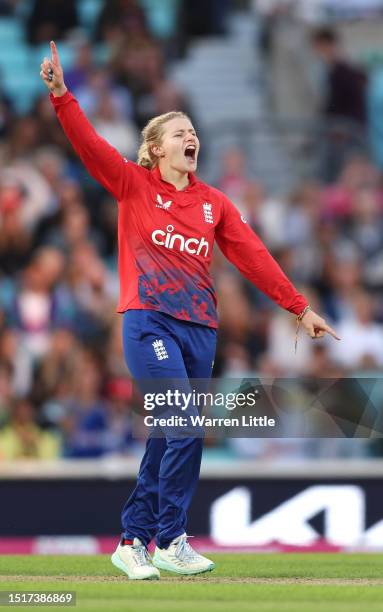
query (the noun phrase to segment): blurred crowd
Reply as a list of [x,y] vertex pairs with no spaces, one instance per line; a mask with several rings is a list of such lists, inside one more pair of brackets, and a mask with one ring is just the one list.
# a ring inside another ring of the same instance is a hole
[[[124,361],[121,340],[121,316],[114,313],[118,297],[117,252],[117,208],[111,197],[90,178],[75,156],[62,131],[47,95],[38,98],[31,113],[21,116],[16,113],[9,98],[3,92],[0,105],[0,459],[72,457],[93,457],[135,454],[143,445],[132,436],[134,408],[139,402]],[[343,339],[340,343],[330,338],[314,343],[301,332],[294,355],[295,318],[280,309],[237,273],[217,250],[212,270],[219,299],[220,332],[214,375],[218,377],[269,376],[362,376],[379,377],[383,369],[383,175],[367,156],[357,154],[346,157],[332,181],[309,179],[285,197],[269,193],[249,174],[244,152],[235,146],[222,152],[221,173],[215,185],[229,196],[259,234],[291,280],[307,296],[314,309],[324,315]],[[65,80],[98,131],[128,158],[135,159],[141,129],[150,116],[178,108],[192,113],[187,99],[167,76],[166,66],[172,53],[184,53],[171,33],[162,41],[149,27],[147,3],[130,0],[107,0],[103,6],[93,35],[111,48],[107,64],[95,62],[92,41],[80,39],[74,64],[65,72]],[[355,444],[311,445],[309,450],[298,441],[283,444],[236,440],[226,448],[234,455],[279,456],[288,445],[290,453],[337,454],[380,455],[380,445],[357,440]],[[26,26],[30,44],[64,36],[66,30],[77,26],[75,0],[53,3],[67,16],[59,20],[49,17],[49,3],[36,0]],[[187,12],[190,36],[223,32],[225,3],[208,2],[212,15],[219,14],[222,21],[211,19],[218,31],[195,21],[196,7]],[[166,3],[176,10],[177,1]],[[2,2],[12,10],[13,2]]]

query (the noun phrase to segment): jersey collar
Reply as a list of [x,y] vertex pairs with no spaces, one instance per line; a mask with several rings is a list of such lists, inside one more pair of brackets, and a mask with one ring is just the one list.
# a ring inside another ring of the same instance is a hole
[[[170,183],[162,178],[160,171],[159,166],[156,166],[155,168],[151,170],[152,175],[158,180],[163,182],[164,183],[171,189],[175,191],[179,191]],[[196,176],[192,173],[188,173],[189,183],[184,189],[179,192],[181,193],[187,191],[190,187],[194,186],[197,182]]]

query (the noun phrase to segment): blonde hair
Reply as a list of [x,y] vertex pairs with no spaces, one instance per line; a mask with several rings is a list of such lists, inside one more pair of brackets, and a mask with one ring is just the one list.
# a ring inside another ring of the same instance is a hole
[[185,118],[191,120],[183,111],[172,111],[158,116],[151,119],[142,130],[142,143],[139,149],[137,163],[139,165],[151,170],[158,164],[158,157],[153,152],[151,147],[160,145],[164,130],[164,125],[171,120],[177,118]]

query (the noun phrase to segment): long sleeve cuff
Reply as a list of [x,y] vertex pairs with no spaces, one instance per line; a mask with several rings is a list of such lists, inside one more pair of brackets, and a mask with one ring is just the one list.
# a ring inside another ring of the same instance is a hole
[[50,99],[52,103],[55,108],[70,101],[72,98],[73,100],[73,94],[68,90],[61,96],[54,96],[51,92],[49,95]]
[[291,307],[292,308],[288,308],[289,312],[298,316],[309,304],[305,297],[303,295],[299,294],[296,301]]

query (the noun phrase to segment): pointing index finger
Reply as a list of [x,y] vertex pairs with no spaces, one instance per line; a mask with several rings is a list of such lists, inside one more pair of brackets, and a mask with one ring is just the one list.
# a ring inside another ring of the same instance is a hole
[[52,60],[52,62],[55,66],[59,66],[60,64],[57,48],[54,41],[51,41],[50,44]]
[[337,335],[337,334],[334,329],[330,327],[330,326],[326,324],[325,329],[325,331],[335,338],[335,339],[340,340],[342,339]]

